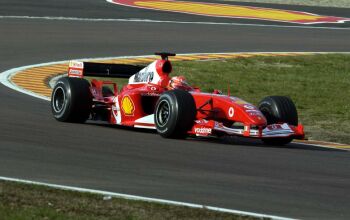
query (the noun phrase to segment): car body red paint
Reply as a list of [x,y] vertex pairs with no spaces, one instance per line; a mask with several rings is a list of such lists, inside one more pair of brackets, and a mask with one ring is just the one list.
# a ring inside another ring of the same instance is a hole
[[[136,73],[130,76],[128,84],[122,87],[119,92],[116,84],[110,81],[92,80],[90,84],[90,91],[93,98],[93,105],[90,119],[95,120],[99,120],[102,118],[109,123],[138,128],[145,128],[156,129],[154,115],[157,102],[164,92],[174,89],[168,86],[170,79],[170,74],[172,67],[167,54],[161,54],[163,58],[153,62]],[[231,135],[264,139],[265,138],[289,138],[304,139],[303,125],[292,125],[285,123],[268,124],[264,114],[255,106],[239,98],[223,94],[215,90],[211,93],[202,92],[199,88],[192,88],[188,92],[193,98],[196,108],[196,115],[191,128],[186,131],[188,135],[199,136],[212,136]],[[68,71],[70,77],[84,78],[83,74],[74,74],[84,72],[84,62],[72,61]],[[107,85],[113,87],[113,91],[105,95],[102,88]],[[105,117],[100,117],[102,111]]]

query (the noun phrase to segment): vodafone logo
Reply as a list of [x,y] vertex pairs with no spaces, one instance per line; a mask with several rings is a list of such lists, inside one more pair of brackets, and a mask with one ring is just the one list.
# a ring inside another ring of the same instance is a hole
[[198,134],[206,134],[207,135],[212,133],[212,129],[210,128],[200,127],[202,128],[195,128],[195,133]]

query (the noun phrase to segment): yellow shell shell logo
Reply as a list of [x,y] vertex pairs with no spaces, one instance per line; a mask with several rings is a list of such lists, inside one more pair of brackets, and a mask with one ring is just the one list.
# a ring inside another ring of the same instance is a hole
[[134,105],[130,97],[129,96],[125,96],[124,98],[123,96],[122,103],[122,108],[125,114],[128,115],[132,115],[134,112]]

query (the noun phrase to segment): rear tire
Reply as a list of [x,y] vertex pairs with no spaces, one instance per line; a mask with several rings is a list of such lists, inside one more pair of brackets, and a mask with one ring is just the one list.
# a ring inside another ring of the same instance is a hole
[[157,102],[154,117],[155,115],[155,123],[157,131],[162,137],[169,138],[185,138],[187,135],[187,131],[189,131],[193,125],[196,115],[196,106],[193,98],[191,94],[186,91],[180,90],[172,90],[166,92],[162,94]]
[[57,81],[52,93],[51,100],[51,108],[54,118],[59,121],[64,122],[72,122],[83,123],[89,118],[92,106],[92,98],[90,90],[90,85],[88,81],[84,79],[76,78],[63,77]]
[[[263,113],[267,120],[267,124],[285,123],[296,126],[298,125],[298,116],[297,111],[295,105],[292,100],[288,97],[282,96],[270,96],[265,98],[260,102],[258,106],[259,110]],[[284,145],[289,143],[294,139],[291,137],[287,138],[266,138],[262,139],[264,143],[271,145]]]

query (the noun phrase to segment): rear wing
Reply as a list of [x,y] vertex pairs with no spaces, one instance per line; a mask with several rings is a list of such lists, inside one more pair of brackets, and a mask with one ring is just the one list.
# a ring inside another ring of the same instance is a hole
[[114,64],[98,63],[88,62],[74,61],[70,61],[68,71],[68,76],[71,77],[83,78],[85,76],[105,77],[122,78],[128,78],[130,77],[144,68],[146,67],[144,66],[125,64]]

